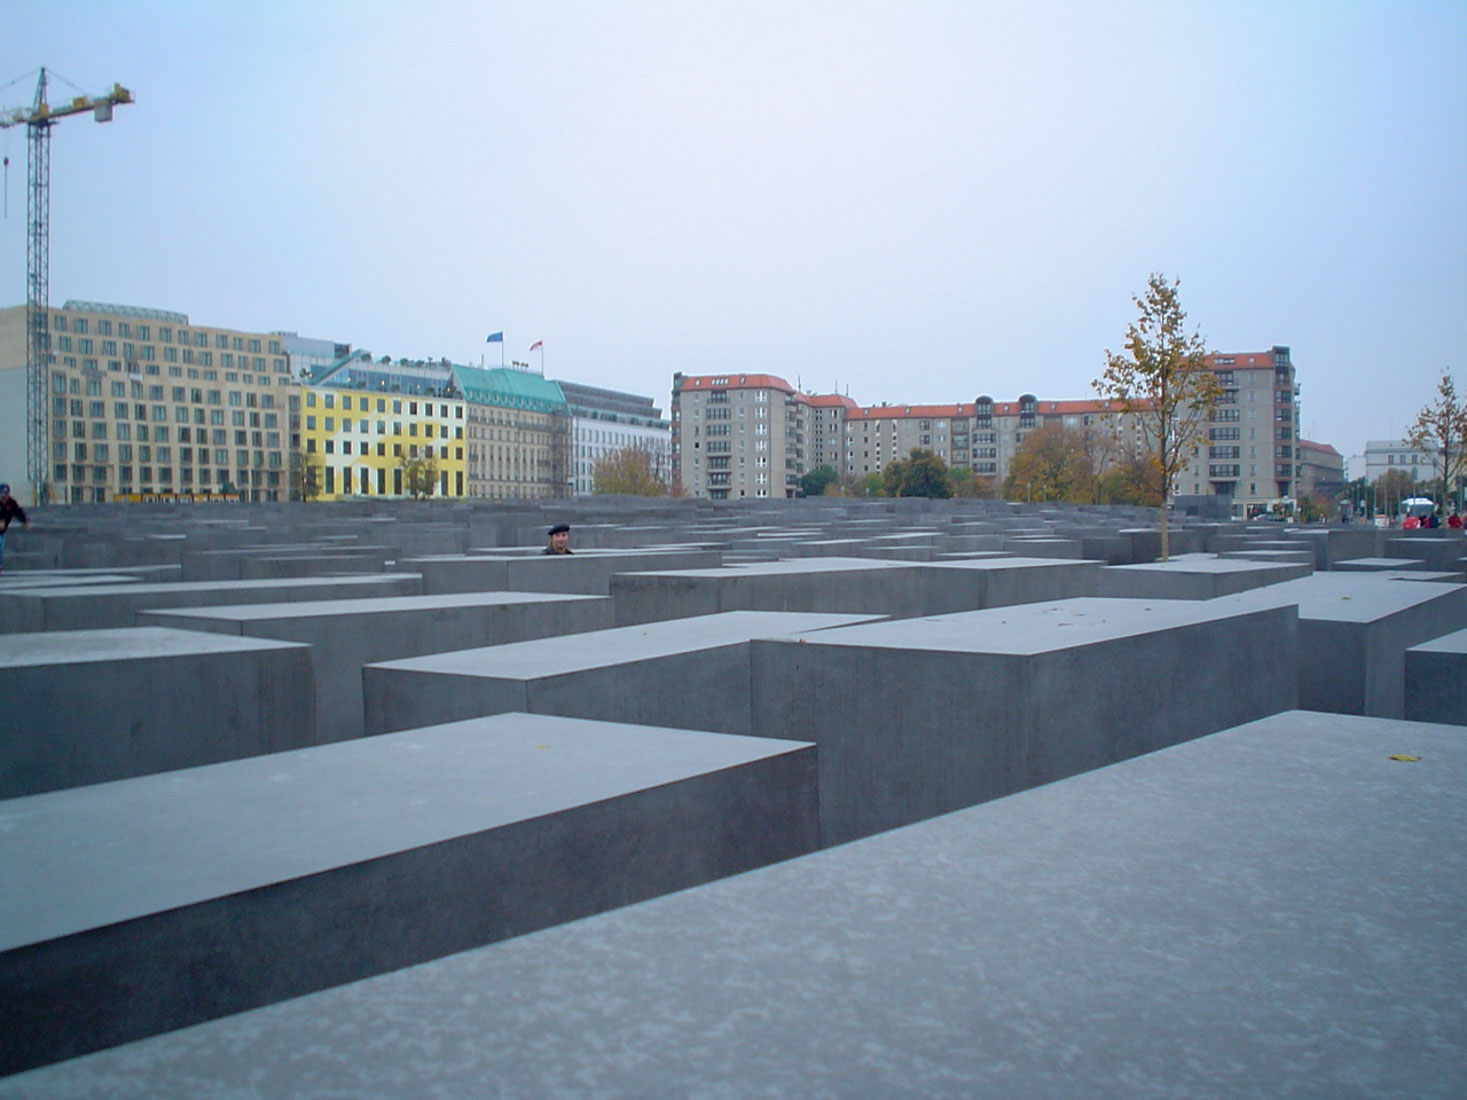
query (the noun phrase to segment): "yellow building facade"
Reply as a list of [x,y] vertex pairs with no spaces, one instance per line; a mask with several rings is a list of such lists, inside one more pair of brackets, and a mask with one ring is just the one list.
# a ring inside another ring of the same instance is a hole
[[404,497],[412,495],[412,463],[426,461],[433,465],[431,497],[461,497],[466,494],[465,401],[456,397],[364,391],[330,386],[303,386],[301,390],[302,496],[323,501],[370,497]]

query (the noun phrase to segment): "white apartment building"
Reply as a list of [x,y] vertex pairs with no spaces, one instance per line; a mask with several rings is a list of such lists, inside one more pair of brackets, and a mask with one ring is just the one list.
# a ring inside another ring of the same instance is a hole
[[596,463],[611,453],[626,447],[641,447],[652,457],[654,474],[670,486],[673,475],[671,423],[664,419],[650,397],[560,380],[559,385],[568,405],[572,419],[572,493],[584,496],[595,491],[594,471]]

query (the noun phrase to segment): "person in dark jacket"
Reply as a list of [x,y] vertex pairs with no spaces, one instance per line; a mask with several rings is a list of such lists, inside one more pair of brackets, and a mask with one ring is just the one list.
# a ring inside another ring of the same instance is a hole
[[3,571],[3,555],[5,535],[9,528],[12,521],[18,519],[24,529],[29,527],[27,516],[17,501],[10,494],[10,485],[0,483],[0,571]]
[[569,546],[570,528],[568,524],[560,523],[549,529],[548,534],[549,541],[543,553],[549,555],[570,554],[574,553]]

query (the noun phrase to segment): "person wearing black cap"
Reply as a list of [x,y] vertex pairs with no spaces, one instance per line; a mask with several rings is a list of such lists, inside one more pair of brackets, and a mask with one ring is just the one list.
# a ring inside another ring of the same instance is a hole
[[3,571],[3,554],[5,534],[13,520],[18,519],[24,528],[29,526],[27,517],[23,509],[10,495],[10,486],[6,484],[0,484],[0,571]]
[[569,546],[570,529],[569,524],[561,523],[550,528],[548,532],[549,542],[543,553],[548,555],[569,554],[573,553]]

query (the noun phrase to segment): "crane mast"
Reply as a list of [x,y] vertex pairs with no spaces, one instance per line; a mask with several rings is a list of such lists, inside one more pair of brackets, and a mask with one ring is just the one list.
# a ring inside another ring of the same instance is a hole
[[114,105],[134,102],[131,92],[119,85],[100,96],[79,95],[64,105],[51,106],[47,99],[47,72],[43,66],[40,71],[32,107],[0,111],[0,128],[24,124],[28,130],[27,212],[26,401],[27,472],[32,488],[32,503],[39,504],[49,501],[47,379],[52,356],[49,326],[49,206],[50,180],[49,158],[51,129],[58,119],[90,110],[98,123],[110,121]]

